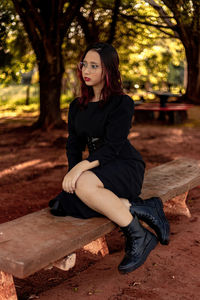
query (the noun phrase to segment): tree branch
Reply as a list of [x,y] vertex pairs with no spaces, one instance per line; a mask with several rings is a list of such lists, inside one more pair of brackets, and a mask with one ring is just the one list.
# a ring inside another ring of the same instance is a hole
[[76,16],[78,11],[80,10],[81,6],[83,6],[85,4],[86,0],[79,0],[81,1],[76,0],[78,1],[69,1],[70,4],[69,5],[67,8],[66,12],[63,14],[62,18],[62,22],[64,25],[64,31],[66,31],[69,27],[71,23]]
[[133,21],[137,23],[141,23],[142,24],[151,26],[159,28],[170,29],[171,27],[159,24],[154,24],[147,21],[140,21],[137,19],[135,19],[139,17],[140,18],[141,16],[128,15],[120,13],[120,15],[124,18],[128,20]]
[[109,37],[107,41],[108,43],[112,43],[115,37],[116,29],[117,22],[119,11],[119,7],[121,3],[121,0],[115,0],[115,4],[113,12],[112,20],[110,28],[110,32]]
[[19,15],[24,26],[28,34],[28,36],[32,45],[35,50],[37,57],[39,57],[39,54],[41,50],[42,44],[42,39],[40,31],[36,28],[35,24],[33,19],[29,17],[29,16],[24,8],[18,0],[13,0],[16,10]]
[[196,17],[197,18],[193,17],[193,27],[196,26],[196,29],[199,33],[200,29],[200,17],[199,19],[200,11],[200,3],[196,3],[198,2],[193,0],[192,3],[193,1],[194,12],[194,16],[198,16]]
[[89,44],[91,40],[90,37],[90,30],[87,19],[84,17],[80,11],[78,11],[77,16],[77,18],[78,22],[83,30],[85,37],[86,43]]
[[[176,20],[177,24],[177,31],[182,42],[185,47],[189,47],[189,42],[191,39],[192,34],[193,36],[193,32],[191,29],[192,24],[191,24],[188,22],[189,18],[187,15],[185,10],[181,11],[181,9],[180,11],[177,5],[177,1],[173,1],[163,0],[164,4],[173,12],[174,18]],[[186,23],[182,20],[185,19],[186,15],[188,19]],[[146,1],[148,0],[144,0]],[[199,16],[198,17],[199,19]]]
[[90,9],[90,12],[88,18],[84,17],[82,13],[79,11],[78,10],[77,17],[78,22],[83,30],[85,37],[86,43],[88,44],[99,41],[99,30],[100,26],[97,25],[95,19],[94,9],[96,5],[96,1],[94,1]]
[[174,34],[174,35],[169,33],[164,30],[160,28],[159,30],[163,33],[171,38],[180,39],[179,34],[178,36]]
[[28,15],[31,17],[30,15],[32,14],[33,18],[36,22],[35,21],[35,26],[37,27],[40,32],[41,36],[44,36],[45,34],[45,25],[42,18],[40,17],[40,13],[39,15],[37,8],[38,10],[39,7],[34,6],[32,1],[30,0],[26,0],[25,2],[27,5]]
[[158,11],[159,14],[167,25],[174,31],[175,35],[176,38],[180,38],[180,37],[178,33],[176,25],[175,25],[171,22],[170,18],[161,6],[157,4],[154,0],[145,0],[145,2],[149,3],[154,9]]
[[124,18],[125,18],[133,22],[134,23],[136,23],[149,26],[159,29],[160,31],[169,36],[172,38],[180,38],[178,37],[174,34],[175,35],[166,32],[164,29],[171,29],[171,27],[168,27],[163,25],[155,24],[145,21],[141,21],[136,19],[135,16],[132,16],[128,15],[130,16],[121,13],[120,15]]

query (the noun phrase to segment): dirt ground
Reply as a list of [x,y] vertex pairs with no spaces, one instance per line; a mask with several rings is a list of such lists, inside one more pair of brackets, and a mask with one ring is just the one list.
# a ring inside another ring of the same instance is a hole
[[[192,215],[190,219],[184,216],[174,216],[169,217],[171,229],[171,243],[167,246],[158,245],[142,267],[127,275],[118,275],[117,266],[123,255],[123,239],[117,229],[106,237],[111,254],[103,258],[91,254],[81,249],[77,252],[77,265],[71,270],[66,272],[55,269],[41,271],[23,280],[15,279],[16,288],[20,300],[31,299],[51,300],[72,299],[107,299],[112,300],[145,299],[166,299],[197,300],[200,296],[200,270],[199,266],[200,246],[200,186],[190,191],[187,202]],[[65,144],[67,136],[67,130],[41,131],[33,131],[20,127],[23,121],[17,118],[13,121],[1,120],[0,147],[0,192],[1,196],[0,207],[1,211],[0,218],[0,224],[24,215],[47,207],[48,201],[60,191],[62,179],[67,170],[67,162],[65,152]],[[200,127],[191,128],[184,126],[166,126],[161,124],[153,125],[135,125],[131,130],[129,137],[132,144],[142,153],[147,169],[183,156],[190,158],[200,159]],[[30,124],[34,120],[26,118],[25,124]]]

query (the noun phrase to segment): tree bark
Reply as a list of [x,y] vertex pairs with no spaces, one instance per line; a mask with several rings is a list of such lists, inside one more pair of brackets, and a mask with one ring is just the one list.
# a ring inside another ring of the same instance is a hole
[[85,40],[87,45],[97,42],[99,42],[99,28],[97,25],[95,20],[94,19],[94,15],[93,8],[95,4],[95,2],[94,2],[91,8],[91,11],[88,17],[83,16],[82,12],[79,11],[77,14],[77,18],[78,22],[82,28],[83,31],[85,36]]
[[[96,1],[93,1],[93,2],[90,9],[90,13],[88,17],[85,17],[82,12],[79,11],[77,14],[77,20],[80,25],[81,26],[85,36],[86,45],[98,42],[103,39],[100,36],[101,31],[105,29],[95,21],[95,13],[94,11],[97,6]],[[110,44],[115,40],[115,36],[117,27],[117,23],[119,14],[119,9],[121,2],[121,0],[115,0],[114,2],[114,6],[112,10],[112,20],[109,27],[108,33],[106,28],[106,32],[107,32],[103,41]]]
[[113,11],[112,22],[110,28],[109,39],[108,37],[107,43],[111,43],[110,44],[114,41],[115,37],[116,30],[118,17],[119,15],[119,8],[121,1],[122,0],[115,0],[115,5]]
[[60,105],[61,83],[63,72],[62,60],[59,65],[56,60],[54,63],[49,64],[45,56],[39,63],[40,87],[40,113],[39,118],[35,124],[33,124],[33,128],[39,128],[46,129],[66,127],[66,123],[62,120],[61,116]]
[[29,105],[30,101],[30,85],[27,85],[26,94],[26,98],[25,105]]
[[185,47],[186,54],[187,60],[188,75],[186,92],[184,96],[185,100],[195,104],[200,104],[200,41],[197,43],[193,44],[192,48],[190,44],[188,47]]

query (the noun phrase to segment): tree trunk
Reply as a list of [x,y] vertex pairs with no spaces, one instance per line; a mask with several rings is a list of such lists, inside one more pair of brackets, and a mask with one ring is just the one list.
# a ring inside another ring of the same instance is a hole
[[30,85],[27,85],[26,94],[26,100],[25,105],[29,105],[30,101]]
[[61,118],[60,106],[61,82],[62,76],[64,71],[62,53],[61,49],[64,37],[72,22],[80,10],[80,7],[84,5],[85,0],[73,0],[75,1],[59,0],[40,1],[32,0],[27,1],[17,0],[12,0],[28,34],[31,43],[37,58],[38,68],[39,66],[40,88],[40,115],[38,120],[32,127],[47,129],[57,127],[63,127],[65,123]]
[[63,63],[60,55],[60,60],[57,55],[56,59],[52,59],[48,61],[46,56],[40,58],[38,63],[39,65],[40,89],[40,113],[39,118],[33,126],[35,128],[51,129],[52,128],[61,128],[66,127],[66,123],[62,120],[61,115],[60,104],[61,86],[63,71]]
[[113,11],[112,22],[110,28],[109,39],[108,37],[107,43],[110,43],[111,44],[115,39],[116,30],[118,17],[119,13],[119,9],[121,1],[122,0],[115,0],[115,5]]
[[192,103],[196,104],[200,104],[200,42],[196,43],[193,43],[193,46],[190,45],[186,48],[185,46],[187,61],[188,75],[186,93],[184,96],[185,99]]

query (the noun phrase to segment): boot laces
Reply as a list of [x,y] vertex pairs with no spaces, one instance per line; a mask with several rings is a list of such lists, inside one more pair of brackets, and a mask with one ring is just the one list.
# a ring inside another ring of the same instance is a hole
[[[148,218],[152,223],[155,222],[155,217],[153,215],[149,215]],[[146,218],[146,214],[141,214],[142,219],[143,218]]]
[[123,230],[119,229],[118,233],[119,231],[121,234],[121,236],[125,238],[125,252],[128,253],[134,252],[136,251],[135,238],[134,239],[131,235],[131,233],[127,239],[127,235],[124,234]]
[[136,246],[135,239],[129,239],[131,238],[127,239],[126,237],[125,248],[125,252],[128,254],[135,252],[136,252],[136,248],[137,248]]

